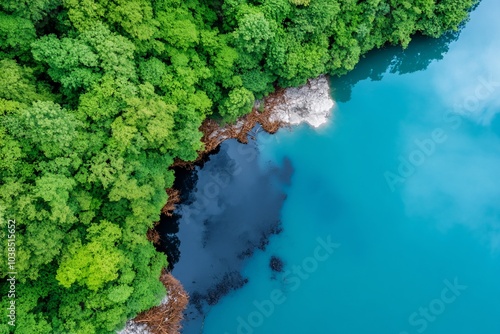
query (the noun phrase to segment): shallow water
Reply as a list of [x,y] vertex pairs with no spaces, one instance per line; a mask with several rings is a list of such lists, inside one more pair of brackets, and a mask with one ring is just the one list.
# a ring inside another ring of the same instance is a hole
[[[338,102],[331,123],[317,131],[302,125],[292,131],[282,130],[275,135],[259,134],[256,145],[259,153],[252,168],[258,176],[263,171],[293,169],[289,185],[277,176],[258,184],[270,184],[263,193],[286,194],[286,200],[273,202],[272,209],[247,209],[254,199],[238,202],[232,213],[246,221],[246,228],[259,220],[256,229],[267,227],[266,218],[281,219],[282,232],[271,236],[265,250],[258,249],[234,266],[248,282],[219,300],[216,305],[206,306],[203,327],[188,325],[184,333],[276,333],[411,334],[415,333],[500,334],[500,42],[499,2],[493,0],[483,0],[455,42],[453,36],[438,40],[416,39],[404,53],[395,47],[373,52],[349,75],[332,81],[333,95]],[[231,198],[254,183],[244,173],[232,179]],[[268,264],[273,255],[284,261],[283,272],[273,272]],[[200,267],[200,275],[212,275],[203,255],[203,263],[193,262],[184,266]],[[233,242],[238,239],[221,233],[216,243]],[[225,221],[214,212],[213,221]],[[228,199],[225,194],[217,200],[219,204]],[[179,265],[184,262],[182,250]]]

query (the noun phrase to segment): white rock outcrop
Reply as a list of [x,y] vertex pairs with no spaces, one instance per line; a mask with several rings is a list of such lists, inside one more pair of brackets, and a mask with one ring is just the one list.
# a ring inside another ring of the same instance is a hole
[[117,334],[151,334],[145,324],[139,324],[132,320],[130,320],[126,323],[126,327],[122,330],[117,332]]
[[301,123],[307,123],[315,128],[327,123],[334,106],[334,102],[330,94],[330,87],[328,78],[324,74],[317,78],[309,80],[307,84],[299,87],[286,88],[279,101],[274,101],[271,111],[270,121],[280,121],[283,123],[291,125],[297,125]]

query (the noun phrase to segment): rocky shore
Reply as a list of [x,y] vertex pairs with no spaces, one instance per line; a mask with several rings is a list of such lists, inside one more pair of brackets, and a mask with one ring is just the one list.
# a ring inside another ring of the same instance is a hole
[[[280,89],[261,100],[257,100],[251,112],[237,120],[234,124],[230,124],[222,127],[214,119],[206,119],[200,128],[203,133],[202,141],[205,148],[199,154],[197,161],[215,149],[225,140],[234,138],[243,143],[247,143],[247,135],[258,122],[267,133],[276,133],[280,128],[294,126],[304,123],[316,128],[328,122],[334,106],[334,102],[331,96],[329,81],[327,75],[322,75],[317,78],[308,80],[306,84],[299,87]],[[193,162],[177,160],[172,167],[185,167],[192,166]]]
[[160,305],[141,313],[135,318],[127,322],[125,329],[117,333],[119,334],[174,334],[179,332],[181,328],[181,323],[183,319],[183,313],[187,306],[189,301],[189,297],[178,280],[174,278],[171,274],[164,271],[161,276],[160,279],[168,291],[168,295],[161,301]]
[[[311,79],[303,86],[277,90],[262,100],[256,102],[252,112],[239,119],[236,123],[221,127],[216,121],[208,119],[203,123],[200,129],[203,133],[202,141],[205,149],[199,153],[198,159],[202,159],[207,154],[211,152],[225,140],[234,138],[243,143],[247,143],[247,136],[250,130],[258,123],[269,133],[274,133],[283,127],[295,126],[304,123],[316,128],[328,122],[335,104],[331,97],[328,77],[323,75],[315,79]],[[164,299],[160,305],[139,315],[134,319],[127,322],[126,328],[117,334],[174,334],[179,333],[182,313],[187,305],[188,298],[179,282],[169,274],[164,273],[161,278],[170,294]],[[161,211],[165,213],[171,213],[180,198],[175,190],[168,188],[169,200]],[[148,234],[148,238],[155,243],[160,239],[156,230],[152,229]],[[177,160],[172,167],[190,167],[194,163]]]
[[334,105],[334,101],[331,97],[328,77],[323,75],[317,78],[309,80],[307,84],[299,87],[286,88],[281,95],[276,96],[273,94],[266,98],[265,103],[271,104],[270,119],[271,122],[276,121],[288,125],[297,125],[302,123],[306,123],[316,128],[326,123],[331,114],[332,109]]

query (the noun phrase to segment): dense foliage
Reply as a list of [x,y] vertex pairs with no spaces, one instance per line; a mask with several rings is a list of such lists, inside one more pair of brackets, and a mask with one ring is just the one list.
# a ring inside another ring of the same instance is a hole
[[[207,116],[227,122],[250,111],[254,101],[281,86],[298,85],[322,73],[341,75],[354,68],[362,54],[386,44],[400,44],[405,48],[416,31],[434,37],[459,26],[475,0],[79,0],[0,0],[0,218],[3,233],[8,219],[16,219],[17,272],[16,327],[8,326],[6,316],[0,317],[0,333],[111,333],[139,312],[158,304],[165,292],[158,278],[167,261],[146,238],[147,229],[155,222],[166,199],[165,189],[173,183],[173,174],[168,168],[176,157],[185,160],[194,159],[201,148],[199,126]],[[5,280],[0,290],[2,315],[9,304]],[[1,277],[6,279],[7,265],[2,259]],[[2,241],[3,260],[7,252],[6,242]]]

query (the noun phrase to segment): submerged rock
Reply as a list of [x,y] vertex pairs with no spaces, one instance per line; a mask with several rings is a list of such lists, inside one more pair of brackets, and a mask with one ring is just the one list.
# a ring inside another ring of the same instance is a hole
[[284,267],[284,263],[281,259],[276,256],[271,256],[271,258],[269,264],[270,267],[272,271],[277,272],[283,272]]

